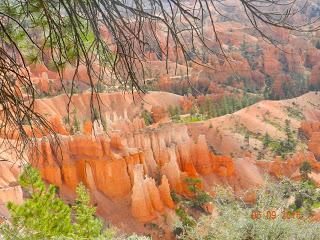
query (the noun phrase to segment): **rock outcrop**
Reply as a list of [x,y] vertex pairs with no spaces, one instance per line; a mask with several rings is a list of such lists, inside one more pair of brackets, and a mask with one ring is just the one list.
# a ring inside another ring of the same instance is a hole
[[120,199],[131,195],[131,211],[133,216],[140,221],[145,222],[154,219],[167,209],[175,207],[169,191],[173,190],[182,194],[187,194],[184,181],[185,177],[199,177],[211,174],[224,178],[232,177],[234,170],[233,160],[226,156],[217,156],[210,151],[204,135],[200,135],[196,143],[191,139],[186,126],[172,123],[164,123],[157,128],[145,127],[143,120],[138,118],[130,120],[125,112],[120,118],[116,113],[111,114],[107,113],[106,118],[108,129],[107,134],[100,130],[93,133],[99,124],[87,122],[84,129],[84,134],[80,134],[60,136],[60,146],[53,146],[47,138],[42,138],[38,143],[38,151],[31,151],[30,162],[41,171],[42,177],[47,181],[59,187],[69,188],[72,192],[81,181],[91,190],[100,192],[110,199]]
[[162,213],[164,210],[164,206],[160,196],[159,190],[156,186],[155,180],[149,177],[144,178],[143,173],[143,165],[139,164],[134,166],[134,182],[132,190],[132,215],[139,220],[145,222],[149,221],[157,217],[156,211]]

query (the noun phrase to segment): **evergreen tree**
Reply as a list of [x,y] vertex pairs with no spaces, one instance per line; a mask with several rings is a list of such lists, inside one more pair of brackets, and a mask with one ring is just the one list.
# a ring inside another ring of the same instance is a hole
[[211,103],[209,107],[209,111],[208,109],[209,113],[208,114],[210,118],[213,118],[218,116],[215,105],[211,102]]
[[264,92],[263,94],[265,99],[273,99],[272,86],[274,82],[274,80],[268,75],[266,75],[265,78],[265,85]]
[[76,133],[80,131],[80,123],[76,115],[75,114],[74,119],[73,132]]
[[180,115],[181,115],[182,110],[180,106],[176,106],[175,109],[175,115],[179,116]]
[[234,105],[236,106],[234,106],[235,110],[236,111],[240,110],[242,106],[241,107],[241,102],[239,98],[238,97],[235,101]]
[[288,61],[286,55],[286,53],[282,51],[280,51],[279,58],[280,63],[281,61],[282,67],[282,71],[286,73],[290,72],[289,71],[289,66]]
[[237,105],[237,98],[233,97],[232,97],[230,101],[232,113],[238,110]]
[[270,143],[271,142],[270,137],[268,133],[267,132],[264,136],[263,141],[263,147],[264,149],[268,147]]
[[293,134],[291,130],[291,125],[290,120],[286,119],[285,124],[286,139],[286,147],[287,147],[289,151],[293,150],[295,146],[295,141],[293,137]]
[[216,116],[218,117],[222,115],[220,110],[219,106],[215,105],[215,108],[214,108],[216,112]]
[[[114,235],[114,231],[110,229],[104,231],[102,222],[94,216],[96,209],[90,206],[90,198],[82,183],[77,189],[77,198],[75,207],[71,208],[60,199],[56,194],[56,188],[52,185],[46,186],[41,179],[39,171],[28,165],[19,180],[21,186],[29,192],[30,197],[20,205],[9,202],[7,206],[12,220],[10,224],[2,224],[0,228],[0,235],[6,240],[18,239],[23,240],[63,239],[77,239],[81,240],[90,239],[111,239]],[[75,216],[74,223],[72,220],[72,210],[74,210]]]
[[96,208],[91,206],[90,201],[90,197],[86,190],[84,185],[81,182],[76,189],[77,197],[75,203],[76,203],[73,209],[75,213],[75,217],[74,232],[78,239],[107,239],[111,238],[113,233],[112,231],[108,232],[103,232],[103,224],[101,220],[95,217]]
[[224,114],[229,114],[230,112],[229,106],[228,103],[228,97],[226,96],[224,97],[223,97],[221,102],[221,106],[223,110]]
[[202,209],[204,205],[212,200],[212,197],[198,186],[201,185],[201,180],[197,178],[187,178],[184,180],[187,185],[188,190],[193,194],[193,198],[187,201],[190,206],[195,208]]
[[19,181],[22,187],[29,191],[31,197],[22,204],[20,206],[10,202],[7,204],[12,220],[12,226],[6,226],[9,231],[8,233],[5,228],[1,228],[1,234],[5,235],[5,239],[11,239],[10,236],[16,235],[17,239],[46,239],[54,237],[72,237],[71,209],[60,199],[56,197],[55,188],[52,184],[47,188],[42,180],[38,171],[28,166],[25,171],[21,176]]
[[242,108],[244,108],[248,106],[249,106],[249,101],[247,93],[246,92],[243,96],[242,101]]
[[150,125],[154,123],[154,120],[150,112],[146,110],[143,110],[141,113],[141,117],[144,119],[146,126]]
[[199,113],[202,115],[203,115],[207,112],[206,111],[205,105],[200,105],[199,109]]
[[227,109],[227,113],[229,114],[234,112],[233,105],[232,101],[233,97],[226,96],[225,100],[225,104]]
[[301,176],[302,180],[305,181],[309,179],[308,174],[310,174],[312,169],[312,168],[311,164],[307,161],[304,161],[300,167],[299,169]]
[[245,135],[244,140],[247,146],[249,146],[250,142],[250,135],[249,131],[246,131]]
[[248,55],[248,45],[245,39],[243,39],[243,41],[240,46],[240,49],[242,54],[246,59]]

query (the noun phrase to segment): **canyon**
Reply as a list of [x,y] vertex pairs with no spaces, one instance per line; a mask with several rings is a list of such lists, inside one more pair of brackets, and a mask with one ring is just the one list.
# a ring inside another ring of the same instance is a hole
[[[189,189],[188,180],[199,180],[196,186],[214,199],[216,195],[215,187],[220,186],[231,189],[232,193],[249,207],[256,203],[256,191],[270,182],[289,178],[297,182],[302,179],[301,166],[307,161],[311,169],[307,175],[314,183],[316,187],[320,187],[320,32],[300,32],[279,28],[260,27],[273,41],[269,42],[248,23],[245,13],[237,10],[243,6],[238,3],[233,6],[221,6],[226,13],[225,18],[217,14],[213,16],[214,28],[209,23],[209,17],[204,17],[203,32],[207,49],[199,39],[183,50],[163,31],[156,32],[157,43],[152,43],[142,50],[137,44],[131,49],[144,56],[142,62],[132,58],[133,73],[122,71],[124,62],[115,59],[114,66],[107,66],[102,80],[89,75],[87,66],[82,62],[75,66],[71,62],[62,64],[60,73],[53,66],[50,57],[29,63],[20,74],[30,77],[30,83],[35,92],[29,93],[20,82],[13,81],[12,86],[17,97],[27,104],[32,99],[32,110],[44,118],[52,129],[43,129],[29,119],[20,119],[23,126],[17,126],[9,122],[0,132],[0,221],[11,219],[6,204],[12,202],[19,204],[29,197],[26,191],[19,185],[19,177],[25,166],[29,164],[39,170],[45,183],[56,186],[58,196],[71,206],[75,201],[77,186],[82,182],[88,190],[92,203],[97,209],[97,215],[104,220],[105,226],[112,226],[122,233],[148,235],[155,239],[175,239],[172,228],[179,218],[176,211],[182,205],[175,197],[193,198],[195,194]],[[216,207],[210,200],[191,213],[198,217],[202,215],[217,217]],[[317,2],[294,17],[298,22],[311,21],[311,17],[320,11]],[[115,53],[114,39],[108,29],[99,29],[104,39]],[[143,25],[145,33],[164,26],[156,22]],[[99,66],[93,61],[91,70],[101,70]],[[115,69],[119,71],[119,78],[113,76]],[[187,34],[185,40],[189,43],[192,39]],[[136,75],[136,79],[130,79],[129,73]],[[23,152],[15,151],[23,145]],[[31,141],[24,145],[26,137]],[[312,219],[320,219],[318,213]],[[125,82],[129,79],[137,82]]]
[[[79,94],[74,96],[72,105],[82,126],[81,131],[72,134],[63,120],[67,113],[67,109],[60,108],[68,99],[62,95],[48,99],[40,99],[36,101],[36,108],[55,124],[55,129],[59,137],[58,143],[48,136],[42,136],[29,152],[27,158],[29,163],[39,169],[44,180],[58,187],[60,196],[68,202],[73,202],[76,187],[81,181],[89,189],[94,203],[98,209],[98,214],[112,224],[128,232],[157,234],[151,230],[146,230],[145,223],[153,222],[168,230],[165,234],[170,235],[168,228],[175,220],[174,209],[176,205],[171,196],[172,191],[182,195],[189,195],[185,180],[187,178],[198,178],[202,180],[201,187],[214,196],[213,186],[220,185],[231,186],[235,194],[245,199],[248,203],[254,201],[254,190],[265,183],[265,173],[277,178],[285,176],[295,179],[300,177],[299,168],[303,161],[309,161],[312,167],[311,177],[320,186],[320,164],[316,160],[319,156],[319,130],[320,108],[315,103],[320,102],[320,96],[314,91],[297,98],[279,101],[264,100],[234,113],[208,120],[192,123],[173,123],[168,115],[167,107],[171,105],[179,105],[183,97],[165,92],[152,92],[133,99],[131,95],[119,93],[101,94],[104,104],[101,108],[106,124],[106,130],[99,119],[91,123],[90,113],[86,107],[90,94]],[[307,142],[299,147],[298,151],[285,159],[265,152],[265,160],[257,160],[257,153],[263,149],[260,137],[267,131],[272,138],[282,139],[286,136],[283,129],[285,119],[290,119],[293,131],[305,136]],[[13,201],[18,203],[23,200],[23,193],[17,181],[22,161],[14,164],[1,163],[1,202]],[[153,124],[147,126],[139,114],[144,109],[148,109],[155,120]],[[292,106],[298,109],[304,117],[300,120],[287,109]],[[243,133],[244,128],[248,130],[252,136],[248,146],[246,146]],[[0,214],[7,215],[6,211],[3,207]],[[210,212],[214,211],[214,207],[206,210]],[[167,99],[163,103],[160,99]]]

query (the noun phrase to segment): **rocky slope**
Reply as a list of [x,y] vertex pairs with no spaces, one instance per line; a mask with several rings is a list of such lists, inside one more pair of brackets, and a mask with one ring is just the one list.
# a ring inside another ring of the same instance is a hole
[[[317,131],[317,123],[320,117],[320,107],[318,103],[320,102],[320,94],[315,92],[311,92],[299,97],[286,100],[276,101],[265,100],[231,114],[208,120],[203,122],[191,123],[188,126],[193,136],[200,134],[205,134],[207,138],[208,143],[213,146],[216,151],[223,154],[238,156],[243,156],[245,152],[250,151],[252,155],[257,156],[259,151],[263,149],[262,142],[263,137],[267,132],[270,136],[270,138],[280,140],[285,138],[285,124],[286,120],[290,120],[290,126],[293,132],[298,133],[300,126],[303,128],[311,128],[306,126],[306,122],[312,122],[312,127],[310,131]],[[250,135],[249,146],[245,146],[245,134],[247,131]],[[306,148],[306,145],[300,144],[301,149]]]

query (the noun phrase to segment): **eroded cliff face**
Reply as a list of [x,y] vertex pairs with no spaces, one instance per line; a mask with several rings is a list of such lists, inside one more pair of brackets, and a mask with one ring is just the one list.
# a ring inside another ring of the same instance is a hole
[[[201,177],[210,174],[214,174],[222,178],[230,178],[234,172],[233,160],[226,156],[216,156],[209,149],[204,135],[200,135],[196,141],[191,140],[186,126],[167,122],[155,128],[152,126],[146,127],[142,119],[136,118],[130,121],[125,111],[120,117],[113,113],[106,113],[108,130],[106,134],[99,126],[98,122],[94,122],[92,128],[85,128],[84,133],[73,135],[60,136],[61,142],[60,146],[53,146],[46,137],[38,141],[38,150],[31,151],[30,158],[32,165],[39,169],[45,180],[59,187],[65,187],[74,191],[78,183],[83,182],[89,189],[94,191],[98,190],[110,199],[119,199],[131,196],[131,214],[140,221],[145,222],[156,218],[167,209],[173,208],[174,204],[169,191],[174,190],[181,194],[187,194],[184,178],[189,177]],[[92,129],[91,135],[87,133]]]

